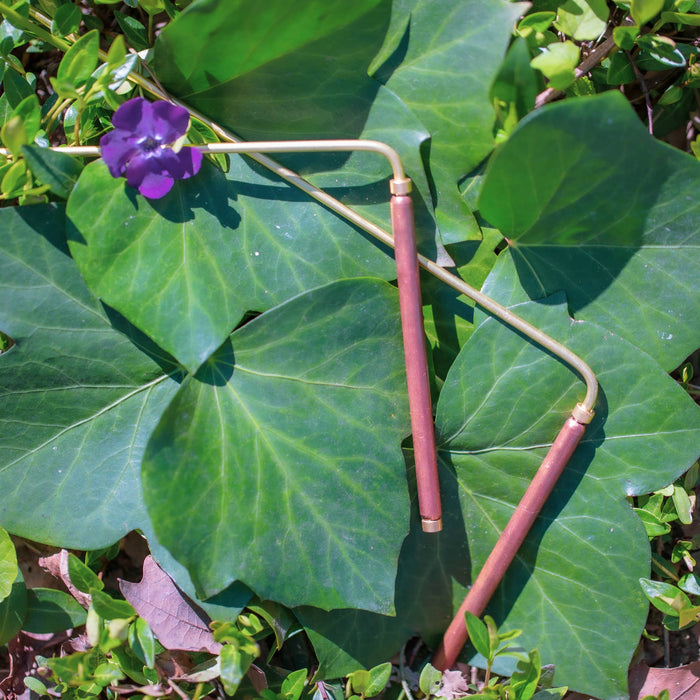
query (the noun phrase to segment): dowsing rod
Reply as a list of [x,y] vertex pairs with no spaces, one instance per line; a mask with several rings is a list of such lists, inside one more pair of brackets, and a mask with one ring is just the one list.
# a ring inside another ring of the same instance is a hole
[[[422,347],[425,358],[423,322],[417,264],[550,352],[577,371],[586,383],[585,399],[576,406],[562,428],[446,632],[431,662],[441,671],[454,664],[468,637],[464,616],[466,610],[480,616],[510,564],[593,417],[598,388],[596,376],[583,360],[564,346],[434,262],[416,253],[412,208],[410,197],[411,181],[406,177],[398,154],[385,143],[367,140],[331,140],[268,142],[245,142],[188,106],[172,98],[154,83],[132,71],[127,78],[153,95],[183,107],[227,143],[198,146],[200,151],[214,153],[246,153],[259,163],[395,250],[404,342],[404,347]],[[392,229],[400,232],[396,239],[385,231],[289,169],[264,155],[263,151],[272,152],[333,151],[374,151],[386,157],[391,164],[394,176],[390,182]],[[430,430],[424,435],[415,431],[414,410],[419,397],[423,408],[417,414],[425,414],[425,390],[418,395],[411,408],[411,416],[420,502],[421,480],[418,474],[418,451],[415,444],[433,446],[428,464],[436,462],[432,416],[430,411]],[[427,517],[421,516],[424,531],[435,532],[441,529],[439,489],[426,506]],[[421,366],[420,352],[415,360],[406,359],[410,401],[412,384],[425,385],[421,371],[416,371],[414,381],[409,376],[408,364]],[[78,146],[53,149],[85,156],[99,155],[99,148]],[[404,238],[413,249],[407,269],[400,262]],[[437,482],[437,468],[426,482],[429,494]],[[49,20],[34,10],[34,17],[45,25]],[[412,291],[402,296],[401,286]],[[414,313],[404,312],[407,305]],[[100,51],[104,61],[107,53]],[[414,343],[418,335],[421,343]],[[427,380],[427,362],[424,375]]]

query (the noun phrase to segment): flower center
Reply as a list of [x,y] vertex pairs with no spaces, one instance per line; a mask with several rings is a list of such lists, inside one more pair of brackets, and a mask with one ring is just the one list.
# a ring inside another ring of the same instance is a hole
[[151,153],[158,150],[162,149],[162,144],[158,139],[151,136],[147,136],[140,144],[141,148],[144,153]]

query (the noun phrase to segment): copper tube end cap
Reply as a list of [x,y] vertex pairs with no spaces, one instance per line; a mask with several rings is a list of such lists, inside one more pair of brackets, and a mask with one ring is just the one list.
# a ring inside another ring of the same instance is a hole
[[412,189],[412,183],[410,178],[404,177],[406,178],[394,179],[390,179],[390,191],[392,195],[406,195],[410,193]]
[[436,519],[421,518],[422,528],[423,532],[430,533],[440,532],[442,529],[442,518]]
[[594,411],[585,408],[582,404],[578,403],[572,412],[572,416],[574,420],[581,424],[585,425],[589,424],[592,420],[594,416]]

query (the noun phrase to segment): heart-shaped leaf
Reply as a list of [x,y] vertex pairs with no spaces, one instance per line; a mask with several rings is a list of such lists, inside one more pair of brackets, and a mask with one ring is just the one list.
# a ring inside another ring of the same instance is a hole
[[[591,323],[571,323],[560,296],[559,305],[526,304],[516,307],[518,313],[583,357],[598,375],[601,387],[596,415],[491,603],[490,611],[504,629],[522,628],[521,646],[539,649],[544,663],[556,663],[559,678],[571,688],[599,697],[620,697],[625,693],[628,665],[646,618],[647,606],[637,581],[650,571],[647,534],[625,498],[663,487],[688,469],[696,458],[700,421],[698,409],[684,391],[649,357],[615,335]],[[570,410],[584,393],[580,379],[567,367],[495,320],[486,320],[472,335],[447,376],[438,404],[436,420],[441,457],[456,470],[474,575],[481,567]],[[617,618],[626,620],[612,637],[609,633],[610,620]]]
[[409,432],[396,290],[381,281],[368,279],[342,281],[305,293],[243,325],[202,367],[196,377],[187,378],[150,439],[142,470],[145,494],[157,538],[186,566],[202,597],[212,595],[237,578],[261,596],[288,605],[312,604],[322,607],[358,607],[392,613],[396,560],[408,527],[408,500],[400,441]]
[[[65,247],[63,210],[39,206],[1,210],[0,269],[0,328],[14,340],[14,346],[0,356],[0,488],[4,495],[0,508],[0,523],[12,532],[36,540],[73,548],[93,549],[109,545],[145,521],[138,471],[146,440],[178,383],[169,377],[173,367],[164,356],[160,360],[165,370],[152,359],[160,351],[114,314],[111,319],[87,289]],[[139,342],[151,355],[145,354],[133,341]]]
[[[395,276],[394,261],[351,227],[302,194],[239,157],[232,157],[228,178],[206,162],[197,177],[178,182],[163,200],[148,201],[126,185],[123,179],[113,179],[101,161],[86,168],[69,200],[67,214],[72,226],[69,232],[71,250],[90,288],[192,371],[217,349],[240,320],[246,310],[263,311],[301,292],[335,279],[369,274],[391,278]],[[158,265],[145,264],[157,250]]]
[[547,107],[525,119],[489,164],[480,199],[480,212],[508,238],[509,248],[484,286],[484,292],[508,305],[566,290],[570,311],[577,319],[592,320],[625,337],[671,371],[700,345],[700,300],[693,290],[700,275],[698,220],[700,216],[700,162],[650,137],[624,98],[615,92]]

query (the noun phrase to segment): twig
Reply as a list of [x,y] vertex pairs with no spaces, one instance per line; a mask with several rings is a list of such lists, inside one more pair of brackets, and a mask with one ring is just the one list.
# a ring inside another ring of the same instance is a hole
[[[615,41],[611,35],[585,58],[574,71],[576,80],[585,75],[594,67],[603,61],[606,56],[615,46]],[[563,90],[558,90],[554,88],[547,88],[536,97],[535,104],[536,109],[564,94]]]
[[170,679],[167,679],[167,682],[171,689],[184,700],[190,700],[190,697],[181,689]]
[[649,91],[643,76],[632,56],[630,51],[625,51],[626,54],[634,70],[637,79],[641,87],[644,97],[647,111],[648,131],[653,137],[653,107]]
[[401,647],[399,658],[399,663],[400,679],[403,691],[408,699],[409,700],[414,700],[408,684],[405,677],[405,650],[407,642]]
[[[575,70],[575,79],[577,80],[591,71],[597,65],[601,63],[616,45],[612,33],[587,56],[579,65]],[[535,108],[540,108],[545,104],[564,94],[563,91],[552,88],[547,88],[536,97],[535,104]],[[634,24],[629,17],[623,21],[622,26]]]

